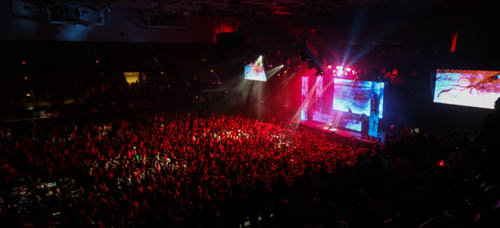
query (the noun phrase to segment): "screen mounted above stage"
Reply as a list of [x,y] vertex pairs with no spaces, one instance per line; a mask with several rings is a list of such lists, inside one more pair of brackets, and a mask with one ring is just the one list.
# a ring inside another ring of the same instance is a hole
[[261,62],[257,61],[257,62],[246,65],[244,71],[244,79],[248,80],[261,81],[267,81],[265,70],[263,65]]
[[434,102],[439,103],[456,105],[492,109],[494,108],[494,103],[500,96],[500,71],[465,70],[455,70],[437,69],[434,94]]

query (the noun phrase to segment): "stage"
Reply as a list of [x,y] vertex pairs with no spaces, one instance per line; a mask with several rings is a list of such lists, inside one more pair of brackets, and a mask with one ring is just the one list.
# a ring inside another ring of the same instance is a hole
[[377,139],[373,139],[363,138],[360,132],[358,132],[346,129],[339,128],[335,128],[332,126],[320,122],[312,121],[301,121],[301,124],[305,126],[313,128],[320,129],[326,132],[332,133],[348,138],[353,138],[360,141],[373,144],[378,143],[382,144],[385,142],[385,138],[383,132],[379,132],[379,138]]

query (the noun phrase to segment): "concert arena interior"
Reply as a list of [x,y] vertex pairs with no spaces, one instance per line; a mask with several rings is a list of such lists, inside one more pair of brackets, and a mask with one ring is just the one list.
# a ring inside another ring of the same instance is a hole
[[500,43],[497,35],[499,2],[490,1],[452,0],[59,0],[4,0],[0,5],[0,227],[210,227],[261,228],[282,227],[313,228],[491,228],[500,226]]

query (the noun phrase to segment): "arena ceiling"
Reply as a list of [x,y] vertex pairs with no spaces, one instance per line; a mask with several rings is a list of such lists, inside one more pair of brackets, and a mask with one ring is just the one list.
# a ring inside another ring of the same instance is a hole
[[61,4],[78,4],[83,5],[97,9],[101,9],[115,5],[119,5],[124,7],[140,9],[149,9],[154,8],[164,13],[181,13],[185,14],[202,13],[214,13],[244,15],[248,13],[254,15],[309,15],[321,12],[335,13],[346,9],[372,5],[387,7],[418,7],[431,5],[448,8],[459,8],[464,9],[480,5],[484,5],[484,1],[462,0],[146,0],[142,1],[136,0],[27,0],[25,1],[48,6],[55,6]]
[[[371,42],[370,35],[387,42],[411,40],[423,40],[422,35],[434,38],[444,36],[447,44],[450,36],[457,32],[461,33],[460,42],[466,34],[481,34],[486,38],[496,23],[496,7],[492,7],[485,1],[461,0],[11,0],[0,2],[0,24],[4,24],[4,33],[0,35],[0,40],[44,40],[92,42],[96,41],[115,42],[194,43],[215,43],[216,34],[240,31],[248,35],[266,36],[286,33],[293,37],[306,31],[313,33],[310,37],[317,36],[324,39],[348,42],[362,38]],[[358,38],[351,38],[350,33],[360,31]],[[251,37],[247,40],[259,40],[258,37]],[[324,34],[329,33],[335,40]]]

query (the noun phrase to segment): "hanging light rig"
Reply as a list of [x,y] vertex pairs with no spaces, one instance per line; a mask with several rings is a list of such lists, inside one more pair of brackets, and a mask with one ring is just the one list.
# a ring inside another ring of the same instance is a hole
[[[345,78],[351,78],[356,77],[358,72],[353,68],[348,66],[344,66],[338,65],[340,66],[336,66],[332,71],[334,77]],[[330,66],[329,64],[328,69],[331,70],[331,65]]]

